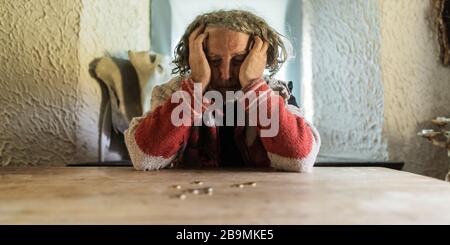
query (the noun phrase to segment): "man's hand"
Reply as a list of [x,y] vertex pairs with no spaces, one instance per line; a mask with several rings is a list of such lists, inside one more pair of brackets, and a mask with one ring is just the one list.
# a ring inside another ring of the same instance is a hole
[[269,45],[268,43],[263,41],[260,37],[256,36],[254,40],[254,44],[253,47],[245,59],[241,66],[239,73],[239,80],[243,89],[244,88],[251,83],[250,82],[254,80],[262,77],[267,61],[267,52]]
[[203,43],[206,37],[207,37],[207,33],[204,33],[205,27],[204,25],[198,27],[193,31],[189,37],[189,64],[191,71],[191,76],[190,74],[191,79],[195,82],[201,83],[203,92],[209,84],[211,79],[211,70],[203,48]]

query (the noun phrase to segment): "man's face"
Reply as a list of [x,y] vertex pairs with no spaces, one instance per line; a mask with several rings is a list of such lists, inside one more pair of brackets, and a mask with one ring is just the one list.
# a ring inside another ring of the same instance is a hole
[[242,33],[219,27],[207,27],[205,31],[209,34],[206,40],[206,54],[211,70],[211,80],[210,85],[211,89],[216,90],[225,95],[225,91],[236,91],[242,88],[239,79],[239,74],[240,68],[249,51],[249,34]]

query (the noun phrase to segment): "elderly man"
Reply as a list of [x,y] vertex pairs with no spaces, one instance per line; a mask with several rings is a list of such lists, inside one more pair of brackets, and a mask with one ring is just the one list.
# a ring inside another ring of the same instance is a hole
[[[221,10],[198,16],[188,27],[176,48],[173,73],[180,75],[170,81],[153,89],[150,112],[141,117],[134,118],[125,134],[125,139],[134,167],[139,170],[152,170],[177,166],[206,167],[227,166],[264,167],[287,171],[306,172],[311,170],[315,162],[320,146],[320,138],[316,129],[303,118],[300,109],[291,103],[296,104],[288,88],[283,82],[271,78],[286,60],[286,50],[279,34],[275,31],[262,19],[247,11],[235,10],[227,11]],[[208,106],[222,102],[226,109],[209,110],[209,119],[222,115],[227,121],[226,125],[220,124],[198,124],[198,118],[208,111]],[[242,119],[235,112],[239,106],[247,117],[254,112],[259,112],[257,116],[239,123],[235,118]],[[188,115],[182,124],[173,121],[179,117],[180,112]],[[272,120],[264,125],[262,113]],[[266,78],[262,75],[267,68],[271,75]],[[275,130],[270,133],[262,132],[271,128]],[[213,97],[201,96],[213,92]],[[225,97],[222,101],[217,95]]]

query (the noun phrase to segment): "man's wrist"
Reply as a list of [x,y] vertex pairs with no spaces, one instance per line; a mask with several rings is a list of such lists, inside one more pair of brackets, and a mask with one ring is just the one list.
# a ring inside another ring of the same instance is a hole
[[252,80],[248,82],[245,86],[242,87],[242,91],[245,93],[251,89],[253,87],[260,81],[261,81],[262,78],[259,78]]
[[198,79],[196,79],[191,76],[188,78],[195,84],[201,84],[202,91],[202,95],[205,91],[207,86],[204,85],[207,84],[207,83]]

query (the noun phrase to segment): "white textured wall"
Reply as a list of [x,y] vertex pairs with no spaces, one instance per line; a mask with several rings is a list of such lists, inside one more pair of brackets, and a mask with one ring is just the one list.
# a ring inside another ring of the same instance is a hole
[[0,165],[53,165],[98,160],[98,115],[100,108],[101,94],[97,82],[88,75],[88,66],[92,60],[107,53],[124,56],[129,49],[145,50],[149,48],[149,0],[46,0],[38,1],[14,0],[0,0],[0,144]]
[[76,134],[79,124],[77,109],[80,102],[77,89],[79,65],[77,54],[78,50],[80,12],[82,8],[81,2],[71,0],[63,1],[45,0],[41,1],[11,0],[0,0],[0,131],[0,165],[29,165],[61,163],[75,161],[76,153],[82,148]]
[[303,9],[309,25],[309,37],[312,69],[313,119],[321,134],[323,145],[320,155],[325,159],[354,158],[370,160],[396,160],[405,162],[405,170],[438,178],[443,178],[448,169],[449,160],[444,150],[432,146],[425,140],[417,136],[419,129],[432,126],[429,120],[437,116],[450,116],[450,101],[448,95],[450,91],[450,69],[442,66],[439,60],[439,48],[431,17],[431,3],[427,0],[304,0]]
[[416,136],[417,131],[425,127],[433,127],[429,120],[438,116],[450,116],[450,68],[443,67],[439,61],[439,47],[436,34],[432,31],[434,27],[430,18],[430,2],[426,0],[380,0],[381,31],[382,41],[381,57],[382,77],[385,93],[384,99],[385,109],[385,122],[384,133],[389,142],[389,155],[391,159],[406,161],[405,170],[436,177],[443,178],[447,170],[450,160],[446,155],[446,151],[430,145],[427,141]]
[[380,40],[380,28],[378,15],[377,0],[304,0],[303,5],[304,17],[309,18],[304,22],[309,24],[309,32],[303,35],[309,35],[311,56],[312,68],[313,120],[322,137],[322,144],[320,156],[327,159],[336,159],[343,158],[373,160],[387,160],[387,144],[382,137],[383,113],[383,88],[381,83],[379,54],[381,45]]

